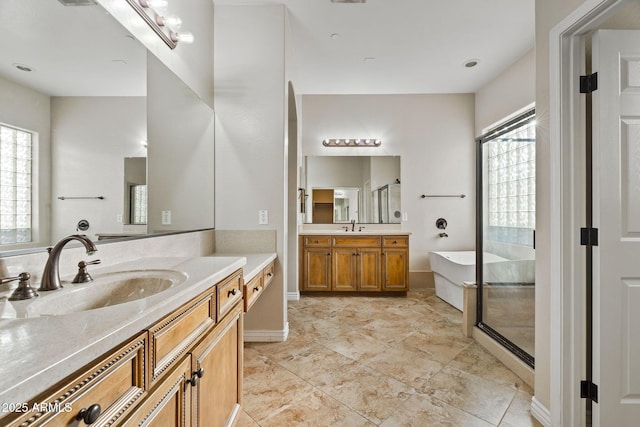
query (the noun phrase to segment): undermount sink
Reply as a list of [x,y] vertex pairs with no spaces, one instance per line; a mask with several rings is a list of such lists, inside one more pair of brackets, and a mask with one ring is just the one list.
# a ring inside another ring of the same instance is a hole
[[178,271],[157,269],[155,270],[132,270],[94,275],[94,281],[88,283],[78,284],[65,283],[63,289],[54,291],[40,292],[40,296],[26,307],[25,317],[34,317],[52,315],[60,315],[80,312],[117,305],[150,297],[182,283],[187,279],[187,274]]

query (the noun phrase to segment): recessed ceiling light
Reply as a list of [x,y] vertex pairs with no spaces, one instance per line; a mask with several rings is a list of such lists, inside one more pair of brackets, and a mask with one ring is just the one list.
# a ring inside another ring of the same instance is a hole
[[15,66],[14,67],[21,71],[27,72],[31,72],[32,70],[32,68],[24,64],[15,63],[11,65]]
[[364,3],[367,1],[365,0],[331,0],[332,3]]
[[337,40],[340,36],[340,34],[338,33],[333,33],[329,35],[332,40]]
[[464,66],[467,68],[472,68],[478,65],[479,61],[478,59],[471,59],[469,60],[464,62]]
[[376,60],[376,58],[374,57],[366,57],[362,60],[365,62],[372,62]]

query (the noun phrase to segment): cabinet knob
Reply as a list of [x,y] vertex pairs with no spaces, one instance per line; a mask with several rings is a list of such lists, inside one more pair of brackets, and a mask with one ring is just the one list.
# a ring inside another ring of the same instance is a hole
[[393,244],[397,244],[398,243],[396,239],[395,241],[394,239]]
[[235,296],[237,294],[238,290],[234,288],[235,289],[233,289],[228,292],[228,296],[233,295],[231,296]]
[[329,256],[332,254],[330,253],[325,254],[328,256]]
[[381,256],[382,254],[382,256],[386,256],[386,252],[382,252]]
[[200,368],[194,372],[194,376],[195,374],[198,378],[202,378],[204,374],[204,370],[202,367]]
[[274,274],[270,272],[266,275],[269,277],[272,277],[273,275]]
[[94,404],[86,408],[82,408],[76,416],[75,419],[78,421],[83,421],[87,425],[93,424],[99,417],[101,412],[101,408],[99,404]]
[[252,289],[256,292],[260,291],[260,287],[258,286],[257,286]]

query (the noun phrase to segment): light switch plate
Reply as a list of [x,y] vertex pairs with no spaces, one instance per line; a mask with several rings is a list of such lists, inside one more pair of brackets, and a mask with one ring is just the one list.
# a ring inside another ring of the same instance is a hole
[[266,225],[269,223],[268,218],[268,210],[260,210],[259,213],[259,224],[262,225]]
[[164,210],[166,211],[162,211],[162,225],[171,225],[171,211],[169,210]]

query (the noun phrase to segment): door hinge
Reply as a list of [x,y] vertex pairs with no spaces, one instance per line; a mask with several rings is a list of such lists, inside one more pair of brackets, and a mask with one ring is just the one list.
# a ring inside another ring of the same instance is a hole
[[598,228],[580,228],[580,244],[583,246],[598,246]]
[[592,74],[584,76],[580,76],[580,93],[590,93],[598,89],[597,72]]
[[583,380],[580,384],[580,397],[589,399],[597,403],[598,403],[598,386],[590,381]]

